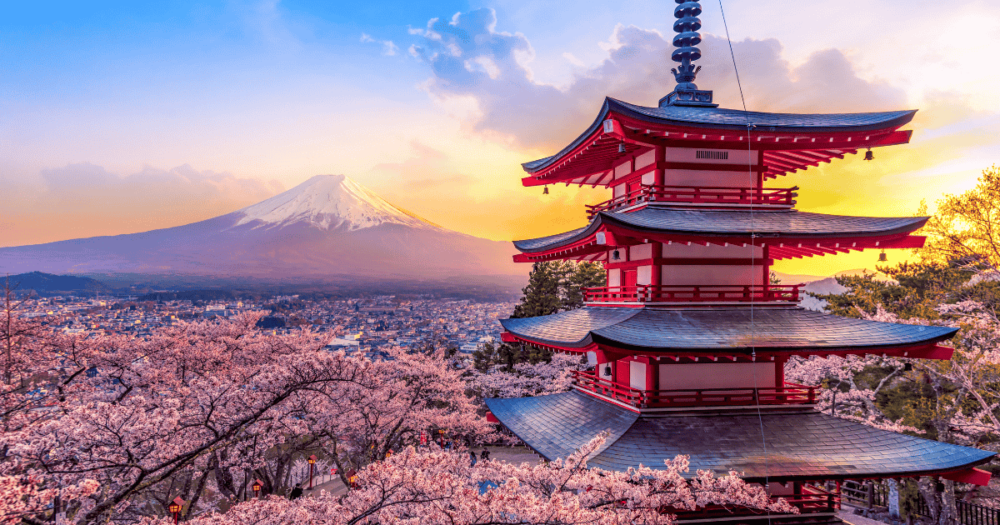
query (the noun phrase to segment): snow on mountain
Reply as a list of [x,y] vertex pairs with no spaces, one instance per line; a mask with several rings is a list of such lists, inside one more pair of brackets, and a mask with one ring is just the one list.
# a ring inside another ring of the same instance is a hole
[[235,226],[250,224],[255,228],[274,228],[304,222],[324,230],[344,227],[348,232],[385,224],[396,224],[420,228],[437,226],[393,205],[347,176],[341,175],[318,175],[295,187],[274,197],[234,212],[242,215]]
[[524,275],[527,269],[512,262],[515,251],[510,243],[493,241],[442,228],[396,207],[346,176],[316,176],[296,187],[257,204],[204,221],[152,231],[122,235],[76,239],[31,246],[0,248],[0,273],[15,274],[36,271],[57,274],[92,274],[179,275],[234,278],[257,277],[273,280],[336,279],[364,282],[388,279],[450,279],[466,276]]

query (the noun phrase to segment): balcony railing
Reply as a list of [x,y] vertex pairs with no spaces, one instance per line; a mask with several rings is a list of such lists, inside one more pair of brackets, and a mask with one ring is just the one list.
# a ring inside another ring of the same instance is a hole
[[773,188],[707,187],[670,186],[656,185],[641,185],[640,187],[625,194],[595,205],[587,205],[588,218],[592,218],[596,213],[634,205],[656,202],[718,206],[771,206],[790,207],[794,205],[798,187],[781,189]]
[[819,487],[803,485],[799,494],[781,495],[770,496],[772,500],[783,499],[792,506],[798,509],[800,515],[777,515],[754,509],[735,507],[725,507],[718,505],[708,505],[695,511],[670,511],[676,515],[678,523],[693,522],[703,523],[709,519],[719,519],[740,516],[747,522],[779,520],[780,524],[814,523],[815,515],[811,519],[809,515],[824,514],[832,514],[841,508],[841,498],[839,494],[827,491]]
[[648,285],[584,288],[584,299],[586,303],[747,303],[770,302],[799,302],[801,284],[788,285]]
[[661,390],[640,390],[597,377],[589,372],[573,371],[574,385],[580,389],[638,408],[670,408],[767,405],[811,405],[816,403],[815,387],[786,383],[781,387],[763,388]]

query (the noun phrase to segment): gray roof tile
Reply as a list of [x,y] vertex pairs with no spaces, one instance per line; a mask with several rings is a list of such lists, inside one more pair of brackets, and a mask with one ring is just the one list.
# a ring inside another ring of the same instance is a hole
[[757,308],[668,309],[644,308],[585,307],[542,317],[500,320],[503,327],[512,334],[541,343],[567,347],[582,347],[594,342],[626,348],[649,350],[682,350],[711,352],[722,351],[731,352],[752,347],[760,349],[777,350],[865,348],[893,347],[932,343],[950,338],[958,331],[952,328],[877,322],[831,315],[799,308],[779,309]]
[[653,468],[662,467],[664,461],[682,454],[690,456],[691,476],[700,468],[723,474],[735,469],[751,480],[766,477],[779,480],[837,478],[855,478],[936,473],[964,468],[988,461],[995,453],[885,431],[812,411],[790,413],[710,414],[676,415],[661,417],[642,416],[577,392],[531,398],[486,400],[487,405],[500,421],[546,459],[565,457],[602,431],[611,433],[604,447],[591,456],[589,465],[619,472],[642,464]]
[[897,218],[842,216],[802,212],[792,210],[767,212],[688,210],[650,206],[633,212],[600,212],[586,227],[550,236],[513,242],[516,248],[525,253],[545,251],[581,240],[596,232],[603,224],[621,226],[632,230],[668,234],[731,237],[748,237],[751,233],[779,240],[783,238],[799,239],[845,237],[863,237],[909,233],[923,226],[928,217],[909,217]]

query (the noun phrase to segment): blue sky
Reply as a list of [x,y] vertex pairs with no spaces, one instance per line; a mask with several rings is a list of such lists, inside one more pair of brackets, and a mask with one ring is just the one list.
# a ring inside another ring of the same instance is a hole
[[[606,94],[649,106],[672,89],[668,57],[673,1],[601,2],[318,2],[295,0],[208,2],[7,2],[0,24],[0,187],[12,203],[0,217],[0,247],[77,237],[139,231],[212,217],[258,201],[320,173],[346,173],[398,204],[449,228],[495,239],[523,238],[581,225],[583,203],[604,199],[595,192],[562,187],[548,198],[519,186],[519,163],[553,153],[589,124]],[[919,108],[913,144],[887,151],[876,166],[849,160],[778,181],[804,187],[801,205],[817,211],[874,215],[911,214],[920,201],[970,187],[980,170],[1000,159],[1000,108],[995,101],[1000,74],[988,66],[1000,44],[1000,6],[990,2],[961,0],[945,4],[921,0],[810,2],[727,0],[724,5],[750,109],[777,111],[859,111]],[[698,81],[728,107],[740,106],[718,3],[704,1],[705,69]],[[821,271],[858,267],[855,259],[827,257]]]

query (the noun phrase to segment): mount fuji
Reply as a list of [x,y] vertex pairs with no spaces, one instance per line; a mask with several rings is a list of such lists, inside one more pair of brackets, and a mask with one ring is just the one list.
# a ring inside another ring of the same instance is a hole
[[526,270],[515,266],[511,258],[514,250],[510,243],[492,241],[448,230],[394,206],[347,176],[320,175],[260,203],[201,222],[140,233],[69,240],[37,245],[0,248],[0,273],[16,274],[33,271],[62,274],[120,274],[238,278],[253,277],[271,281],[338,280],[362,278],[382,280],[429,279],[436,280],[482,276],[502,276],[525,275]]

